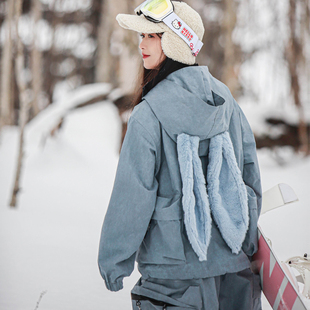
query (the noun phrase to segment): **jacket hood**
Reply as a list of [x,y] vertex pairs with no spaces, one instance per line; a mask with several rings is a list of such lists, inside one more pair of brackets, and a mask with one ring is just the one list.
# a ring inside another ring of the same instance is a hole
[[230,120],[233,108],[233,98],[227,86],[212,76],[209,71],[207,66],[196,66],[194,67],[188,67],[180,69],[170,74],[143,97],[147,102],[169,136],[176,142],[178,134],[185,133],[189,135],[199,136],[200,140],[210,139],[211,137],[228,130]]

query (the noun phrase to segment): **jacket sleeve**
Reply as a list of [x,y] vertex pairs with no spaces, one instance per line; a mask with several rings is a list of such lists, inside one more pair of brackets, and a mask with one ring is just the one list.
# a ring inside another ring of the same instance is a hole
[[155,175],[156,165],[156,146],[154,140],[148,131],[132,115],[128,122],[128,126],[121,150],[117,169],[113,188],[108,207],[104,220],[100,240],[98,260],[99,269],[107,288],[112,291],[117,291],[123,288],[123,278],[130,275],[133,272],[136,253],[143,240],[155,207],[158,185]]
[[242,246],[243,251],[249,256],[252,256],[257,251],[258,247],[258,234],[257,227],[258,219],[260,214],[262,201],[262,194],[260,173],[259,168],[256,150],[256,145],[253,133],[249,124],[243,112],[239,106],[240,112],[240,117],[242,132],[242,136],[243,156],[244,160],[243,173],[243,179],[247,189],[248,196],[249,218],[250,216],[249,227],[245,239]]

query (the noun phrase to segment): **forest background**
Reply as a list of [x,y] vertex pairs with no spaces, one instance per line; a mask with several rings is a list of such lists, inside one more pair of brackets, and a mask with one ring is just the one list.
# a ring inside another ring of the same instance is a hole
[[[112,89],[119,89],[118,95],[113,98],[122,116],[131,100],[141,65],[141,57],[138,47],[138,37],[135,32],[126,31],[118,26],[115,17],[119,12],[131,13],[140,2],[133,0],[116,2],[111,0],[2,0],[0,4],[0,55],[1,59],[0,76],[0,133],[3,126],[20,126],[21,130],[19,159],[11,205],[15,206],[23,155],[23,127],[48,106],[59,99],[64,94],[85,84],[98,83],[109,83]],[[266,1],[246,0],[207,0],[203,1],[189,0],[189,4],[199,12],[202,17],[206,31],[203,40],[205,47],[196,59],[199,64],[208,66],[212,74],[227,85],[238,102],[259,105],[268,107],[263,116],[267,131],[252,128],[256,135],[258,148],[267,147],[274,149],[278,146],[289,145],[296,151],[309,156],[309,128],[307,122],[309,99],[310,72],[309,63],[310,3],[306,0]],[[100,96],[79,105],[86,105],[104,99]],[[127,118],[122,117],[124,125],[122,139],[126,130]],[[52,128],[52,134],[60,127],[64,119],[62,118],[56,128]]]
[[[35,197],[41,184],[27,176],[40,168],[31,165],[33,153],[39,165],[53,143],[62,143],[73,118],[83,114],[86,119],[90,111],[102,105],[102,121],[106,122],[100,130],[115,142],[93,149],[90,143],[86,144],[93,153],[91,159],[99,165],[99,160],[116,163],[130,113],[127,106],[132,100],[142,60],[138,47],[139,37],[137,33],[120,28],[114,17],[119,13],[131,13],[141,1],[131,0],[0,0],[0,184],[2,232],[1,245],[8,254],[12,239],[5,237],[4,233],[13,232],[5,223],[16,225],[12,210],[31,209],[30,197]],[[198,65],[208,65],[211,74],[226,84],[246,114],[255,135],[260,158],[269,157],[268,166],[279,175],[286,169],[293,173],[292,165],[296,163],[304,166],[305,174],[309,170],[310,94],[310,1],[304,0],[186,0],[201,15],[205,27],[204,46],[197,58]],[[70,163],[75,160],[66,153],[65,145],[59,146],[48,154],[49,160],[45,162],[46,171],[40,166],[48,183],[41,182],[43,197],[50,188],[59,183],[63,175],[71,171],[70,164],[59,161],[58,156],[71,158]],[[68,148],[78,138],[82,140],[88,129],[79,124],[65,142]],[[87,195],[87,189],[100,191],[95,177],[91,187],[76,187]],[[114,169],[101,171],[109,175],[108,188],[112,187],[115,173]],[[115,147],[116,157],[104,157],[105,148]],[[107,189],[104,198],[107,203],[111,191]],[[57,177],[52,175],[58,167],[62,172]],[[303,186],[309,177],[302,173]],[[52,201],[54,197],[46,195],[46,200]],[[0,282],[0,294],[4,284]],[[97,142],[88,137],[88,141]]]

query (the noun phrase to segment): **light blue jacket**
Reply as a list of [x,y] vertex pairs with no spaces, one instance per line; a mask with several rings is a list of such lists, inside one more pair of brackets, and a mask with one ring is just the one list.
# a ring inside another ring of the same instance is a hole
[[[99,269],[108,289],[114,291],[121,290],[123,278],[131,274],[136,260],[140,272],[144,278],[149,277],[167,279],[187,279],[211,277],[239,271],[251,266],[249,258],[257,251],[257,223],[261,207],[261,184],[254,137],[250,127],[242,111],[225,85],[213,77],[206,66],[192,66],[175,71],[153,88],[134,109],[129,120],[127,131],[121,151],[113,189],[108,208],[103,224],[98,257]],[[205,177],[209,194],[211,208],[210,221],[207,216],[209,231],[209,239],[203,242],[207,255],[199,253],[190,234],[190,226],[201,234],[201,228],[198,220],[203,221],[199,212],[195,214],[194,224],[185,225],[183,201],[186,193],[184,186],[186,179],[180,169],[182,153],[178,139],[183,135],[193,138],[193,145],[196,143],[200,169]],[[239,210],[234,207],[239,204],[236,193],[234,175],[226,175],[224,168],[229,166],[225,160],[225,154],[213,152],[213,160],[209,155],[211,149],[216,149],[219,143],[218,138],[226,135],[231,142],[237,169],[241,174],[245,188],[249,221],[242,237],[238,236],[241,249],[236,249],[230,244],[227,217],[233,220],[237,233],[241,217]],[[218,215],[212,208],[219,200],[211,193],[214,186],[219,190],[223,207]],[[221,163],[223,168],[216,178],[210,168],[212,160]]]

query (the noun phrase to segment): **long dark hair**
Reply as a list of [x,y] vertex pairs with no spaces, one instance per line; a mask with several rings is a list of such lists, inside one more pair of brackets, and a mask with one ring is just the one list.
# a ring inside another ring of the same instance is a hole
[[134,95],[134,97],[129,107],[129,109],[133,109],[136,105],[140,103],[142,99],[143,87],[144,87],[154,79],[163,68],[165,64],[166,60],[165,58],[163,61],[158,64],[156,68],[151,69],[147,69],[143,67],[143,63],[141,66],[136,85]]
[[[145,69],[142,63],[141,68],[139,72],[133,99],[131,103],[128,106],[129,109],[132,109],[141,102],[143,96],[171,73],[181,68],[189,66],[189,65],[178,62],[167,57],[154,68],[152,69]],[[157,34],[161,39],[162,33]]]
[[[140,103],[142,98],[143,88],[145,86],[155,78],[163,67],[167,59],[163,59],[155,68],[151,69],[148,69],[144,68],[142,60],[141,63],[140,69],[139,71],[135,89],[134,94],[133,100],[132,101],[128,107],[129,109],[133,109],[136,105]],[[161,38],[163,33],[157,33],[156,35],[160,38]]]

